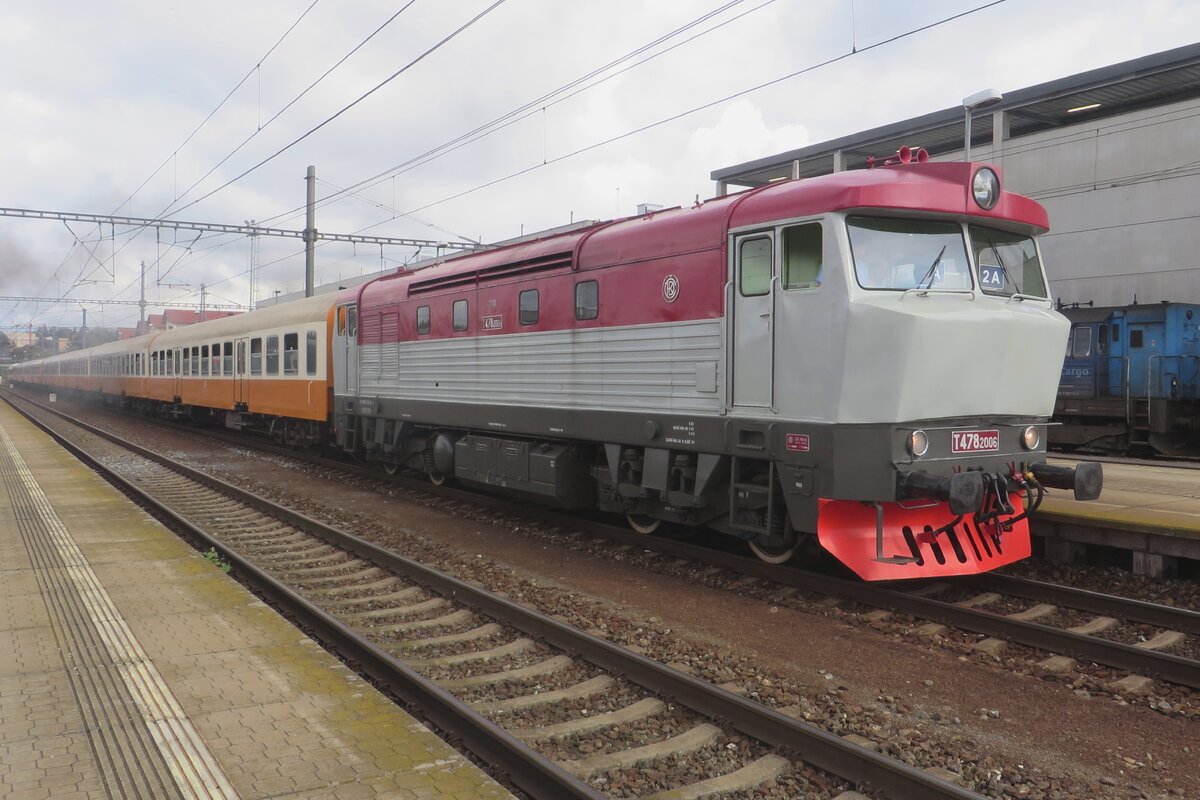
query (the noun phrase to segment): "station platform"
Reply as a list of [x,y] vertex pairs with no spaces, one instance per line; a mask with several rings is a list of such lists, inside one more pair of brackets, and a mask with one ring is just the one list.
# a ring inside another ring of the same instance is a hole
[[7,406],[0,402],[0,797],[65,800],[88,798],[510,798],[511,794],[179,539]]
[[[1104,488],[1098,500],[1085,502],[1075,501],[1069,492],[1053,491],[1031,518],[1031,533],[1045,538],[1047,557],[1070,562],[1076,549],[1091,544],[1130,550],[1134,571],[1158,576],[1171,567],[1170,559],[1200,560],[1200,470],[1174,466],[1104,463]],[[1077,463],[1078,459],[1053,459],[1049,462],[1067,465]]]

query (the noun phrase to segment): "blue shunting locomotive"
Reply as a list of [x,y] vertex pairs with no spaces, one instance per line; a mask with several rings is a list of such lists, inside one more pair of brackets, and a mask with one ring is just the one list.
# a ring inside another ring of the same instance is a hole
[[1060,309],[1072,324],[1053,420],[1059,424],[1048,430],[1051,444],[1115,453],[1147,448],[1170,456],[1200,456],[1200,304],[1165,303],[1116,307],[1065,307]]

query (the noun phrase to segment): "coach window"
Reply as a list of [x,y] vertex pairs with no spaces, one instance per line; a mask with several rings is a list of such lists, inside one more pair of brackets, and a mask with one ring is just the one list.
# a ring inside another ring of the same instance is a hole
[[191,357],[191,352],[189,348],[183,348],[182,369],[182,375],[190,375]]
[[266,340],[266,373],[270,375],[279,375],[279,336],[269,336]]
[[1071,352],[1071,356],[1077,358],[1087,357],[1091,355],[1092,328],[1085,326],[1076,326],[1072,333]]
[[763,237],[743,241],[740,248],[739,285],[742,296],[761,296],[770,293],[772,248],[770,239]]
[[598,281],[592,280],[577,283],[575,287],[575,316],[577,320],[589,320],[597,318],[599,305],[598,294]]
[[424,335],[430,332],[430,306],[419,306],[416,311],[416,327],[418,335]]
[[306,371],[309,376],[316,375],[317,371],[317,356],[318,340],[316,331],[311,330],[306,333]]
[[783,232],[783,284],[786,289],[809,288],[820,286],[822,279],[822,256],[823,250],[822,227],[818,222],[785,228]]
[[159,374],[159,368],[158,353],[154,352],[150,354],[150,372],[151,376],[155,376]]
[[337,316],[336,327],[337,335],[344,336],[346,332],[346,307],[342,306],[337,309]]
[[205,376],[210,375],[210,349],[208,344],[201,347],[201,374]]
[[452,310],[453,331],[466,331],[468,326],[468,301],[465,299],[454,301]]
[[262,374],[262,338],[253,338],[251,342],[250,371],[250,375],[258,375]]
[[519,297],[519,323],[522,325],[532,325],[538,323],[539,311],[539,295],[538,290],[533,289],[520,292]]
[[222,344],[223,352],[223,375],[233,375],[233,342],[225,342]]
[[218,342],[211,345],[211,374],[218,377],[221,373],[221,344]]
[[299,371],[298,333],[286,333],[284,336],[284,375],[297,375]]
[[191,376],[199,375],[200,361],[200,350],[199,346],[193,346],[191,349],[192,360],[191,365]]

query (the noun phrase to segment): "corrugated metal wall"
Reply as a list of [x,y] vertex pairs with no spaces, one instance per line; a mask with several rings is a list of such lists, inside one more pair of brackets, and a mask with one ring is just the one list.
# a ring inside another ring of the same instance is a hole
[[697,385],[697,374],[720,361],[722,320],[701,320],[692,322],[478,337],[468,337],[362,346],[361,351],[362,377],[361,394],[383,397],[555,407],[619,409],[648,409],[686,413],[718,413],[721,403],[721,392]]

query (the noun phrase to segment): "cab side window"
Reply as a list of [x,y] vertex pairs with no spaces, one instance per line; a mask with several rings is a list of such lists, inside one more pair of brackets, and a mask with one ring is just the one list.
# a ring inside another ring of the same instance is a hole
[[1092,328],[1085,326],[1078,326],[1072,331],[1071,356],[1077,358],[1091,356]]
[[772,271],[772,248],[770,239],[763,237],[742,241],[739,250],[739,290],[743,296],[759,296],[768,294],[770,290]]
[[817,287],[821,284],[822,276],[823,237],[821,223],[809,223],[786,228],[783,232],[783,286],[788,289]]

